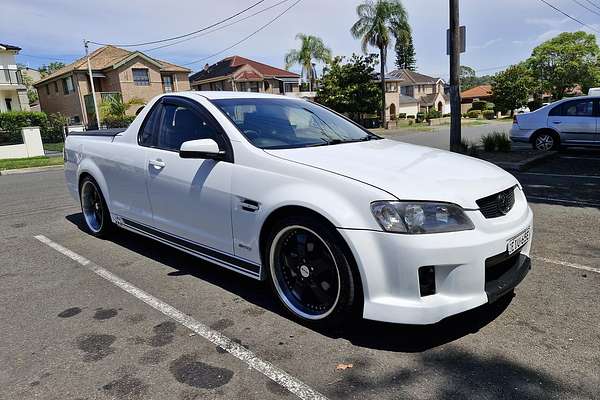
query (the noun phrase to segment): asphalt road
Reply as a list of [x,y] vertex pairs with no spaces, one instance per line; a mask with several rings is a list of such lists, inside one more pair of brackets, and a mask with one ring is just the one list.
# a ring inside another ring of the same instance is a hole
[[[141,237],[120,231],[110,240],[96,239],[82,231],[82,218],[78,205],[67,195],[61,171],[0,177],[0,320],[3,326],[0,341],[0,399],[276,399],[297,397],[259,371],[90,270],[90,265],[106,270],[239,344],[330,399],[466,398],[489,399],[600,399],[600,274],[591,269],[600,269],[600,156],[588,153],[580,160],[581,153],[568,153],[530,172],[519,176],[528,194],[537,198],[530,203],[535,214],[532,270],[510,301],[480,308],[423,328],[358,320],[338,332],[315,331],[290,320],[275,301],[266,286]],[[39,234],[91,261],[87,267],[33,238]],[[352,364],[352,368],[337,370],[338,364]],[[575,178],[563,175],[590,175]]]

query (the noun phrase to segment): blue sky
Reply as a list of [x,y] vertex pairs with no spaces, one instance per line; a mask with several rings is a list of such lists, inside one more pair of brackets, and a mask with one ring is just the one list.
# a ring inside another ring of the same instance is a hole
[[[86,38],[101,42],[118,43],[132,43],[159,39],[188,32],[210,24],[250,5],[257,0],[180,0],[174,3],[161,0],[113,0],[91,1],[55,0],[4,0],[0,17],[0,41],[19,46],[23,49],[18,61],[33,67],[58,59],[68,62],[83,54],[82,40]],[[462,55],[461,64],[472,66],[482,74],[493,73],[528,56],[536,45],[564,31],[590,30],[565,17],[538,0],[461,0],[461,24],[467,25],[467,52]],[[360,0],[303,0],[279,19],[249,40],[226,52],[209,60],[211,63],[227,56],[236,54],[281,67],[285,52],[298,44],[293,37],[299,32],[320,36],[336,55],[349,55],[360,50],[360,43],[350,35],[349,29],[356,19],[355,9]],[[412,26],[419,72],[446,78],[448,74],[448,59],[446,55],[445,32],[448,25],[448,0],[404,0]],[[180,44],[148,53],[152,56],[181,64],[202,58],[222,50],[250,33],[292,4],[293,0],[233,26]],[[546,0],[571,15],[600,30],[600,16],[584,9],[574,0]],[[600,8],[594,8],[590,3],[600,5],[600,0],[577,0],[600,13]],[[278,0],[266,0],[252,11],[275,4]],[[194,70],[200,69],[205,61],[189,66]],[[387,68],[394,68],[391,59]],[[395,55],[390,48],[390,59]],[[143,50],[152,46],[138,48]]]

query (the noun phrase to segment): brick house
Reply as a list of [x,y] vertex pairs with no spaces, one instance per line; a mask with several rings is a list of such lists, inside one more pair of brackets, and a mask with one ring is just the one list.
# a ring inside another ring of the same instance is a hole
[[441,78],[437,78],[418,73],[407,69],[398,69],[385,74],[386,88],[386,109],[387,120],[395,119],[396,115],[402,113],[413,115],[417,112],[427,112],[434,109],[442,113],[450,113],[449,97],[444,92],[445,83]]
[[472,108],[473,101],[491,101],[493,93],[492,92],[492,85],[480,85],[461,92],[461,113],[465,113]]
[[[119,96],[126,102],[134,98],[139,98],[146,102],[157,95],[168,92],[190,90],[188,76],[191,70],[164,61],[152,58],[138,51],[130,51],[112,46],[104,46],[91,53],[90,58],[96,98],[99,106],[106,97]],[[67,117],[75,124],[94,125],[94,109],[87,65],[87,59],[83,57],[47,76],[33,85],[38,91],[41,110],[48,113],[59,113]],[[130,109],[127,114],[134,114],[138,109]]]
[[233,56],[224,59],[212,65],[206,64],[203,70],[195,73],[190,76],[191,87],[195,90],[218,91],[246,91],[279,94],[293,94],[299,92],[299,84],[300,76],[292,72],[238,56]]

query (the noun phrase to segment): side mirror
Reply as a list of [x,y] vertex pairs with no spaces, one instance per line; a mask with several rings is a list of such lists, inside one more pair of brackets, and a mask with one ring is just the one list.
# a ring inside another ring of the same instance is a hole
[[217,143],[212,139],[199,139],[183,142],[180,148],[179,152],[180,158],[210,159],[217,160],[225,160],[225,151],[221,151]]

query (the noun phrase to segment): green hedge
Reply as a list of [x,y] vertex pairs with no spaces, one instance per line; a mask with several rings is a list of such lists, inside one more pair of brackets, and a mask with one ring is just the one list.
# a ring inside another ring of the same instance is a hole
[[425,119],[425,115],[426,116],[424,112],[418,112],[416,118],[417,122],[421,122]]
[[10,112],[0,113],[0,143],[5,144],[9,144],[22,143],[21,129],[24,127],[39,126],[42,140],[45,143],[51,143],[62,142],[64,138],[63,133],[67,120],[59,114],[52,114],[48,115],[42,112],[18,111],[12,111]]
[[442,117],[442,113],[434,109],[433,109],[429,111],[426,117],[427,120],[431,119],[440,118]]
[[484,110],[482,113],[483,118],[488,119],[486,120],[491,120],[495,118],[495,114],[494,110]]
[[415,115],[407,115],[407,119],[415,119],[416,118]]
[[406,113],[399,113],[398,116],[399,119],[406,119],[407,115]]
[[105,124],[107,128],[126,128],[132,123],[135,118],[135,116],[131,116],[128,115],[121,117],[106,116],[103,120],[103,124]]
[[482,111],[480,110],[472,110],[467,113],[468,118],[474,118],[476,119],[480,117],[482,113]]

